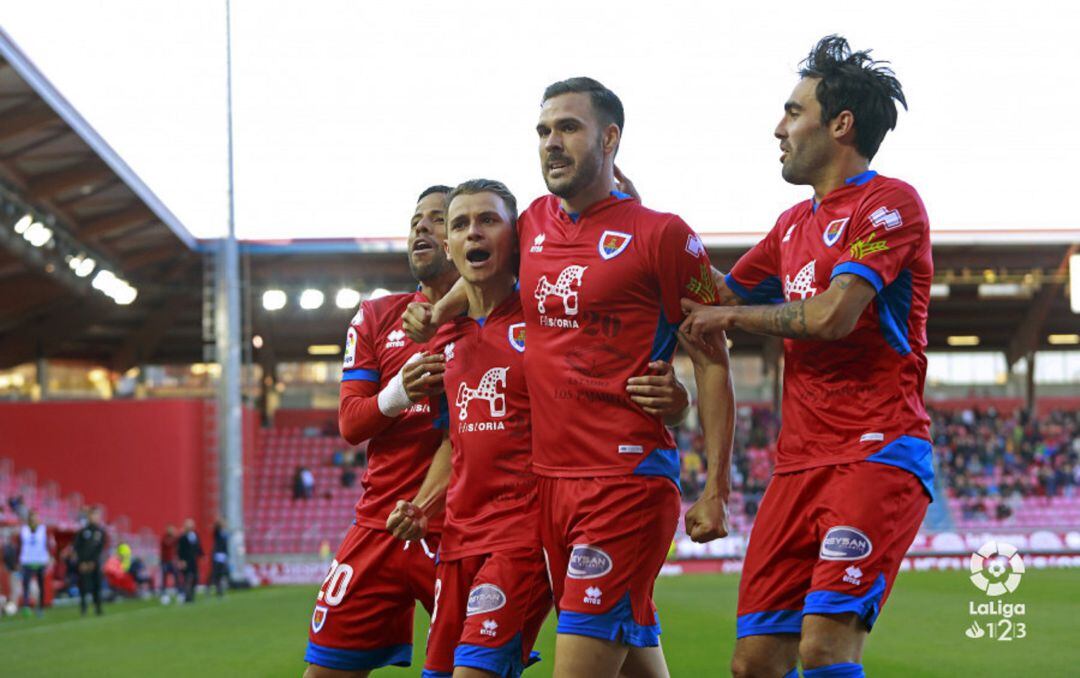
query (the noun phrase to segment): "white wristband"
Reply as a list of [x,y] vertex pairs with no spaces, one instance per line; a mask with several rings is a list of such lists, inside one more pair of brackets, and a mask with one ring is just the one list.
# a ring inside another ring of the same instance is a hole
[[410,357],[408,361],[380,392],[377,399],[379,410],[386,417],[396,417],[413,404],[405,390],[403,380],[403,372],[406,366],[420,359],[421,354],[417,353]]

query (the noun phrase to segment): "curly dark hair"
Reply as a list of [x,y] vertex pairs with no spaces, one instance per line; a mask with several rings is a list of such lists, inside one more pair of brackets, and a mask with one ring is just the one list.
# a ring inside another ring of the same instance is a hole
[[855,117],[855,145],[860,154],[872,160],[888,130],[895,129],[897,119],[897,101],[907,109],[907,103],[900,83],[886,61],[877,61],[870,57],[871,50],[853,52],[846,39],[837,35],[829,35],[820,40],[800,64],[799,76],[820,79],[816,88],[816,97],[822,109],[822,123],[828,122],[847,109]]

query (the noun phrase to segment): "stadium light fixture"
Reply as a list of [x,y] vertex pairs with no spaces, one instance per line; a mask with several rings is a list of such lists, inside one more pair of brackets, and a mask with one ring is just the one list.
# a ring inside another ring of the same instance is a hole
[[134,302],[139,292],[126,281],[117,277],[114,273],[106,269],[102,269],[94,277],[91,284],[93,288],[101,292],[112,299],[116,303],[120,305],[128,305]]
[[22,235],[33,247],[43,247],[53,236],[53,231],[38,221],[33,221]]
[[337,292],[335,299],[336,306],[341,309],[352,309],[358,306],[361,300],[361,296],[359,292],[353,289],[343,288]]
[[1029,285],[1017,283],[983,283],[978,286],[978,298],[1030,298],[1033,294],[1033,287]]
[[33,218],[31,214],[26,214],[15,223],[14,228],[15,234],[24,235],[33,222]]
[[84,278],[90,275],[96,267],[96,263],[94,259],[86,257],[81,260],[76,268],[74,268],[75,275],[81,278]]
[[1069,285],[1070,291],[1070,304],[1072,312],[1080,315],[1080,254],[1072,254],[1069,260],[1069,275],[1070,281]]
[[980,343],[980,339],[978,336],[970,335],[955,335],[947,337],[947,342],[949,346],[958,347],[965,347],[978,346]]
[[261,335],[256,334],[252,338],[252,344],[255,349],[261,349],[264,345],[264,341]]
[[1052,345],[1080,345],[1080,334],[1050,334],[1047,341]]
[[309,355],[316,356],[329,356],[338,355],[341,351],[341,347],[337,345],[330,344],[326,345],[309,345],[307,350]]
[[315,310],[321,307],[325,301],[325,297],[322,291],[315,289],[306,289],[301,293],[299,302],[302,309],[307,310]]
[[389,290],[382,288],[377,288],[370,293],[369,298],[373,300],[387,296],[390,294]]
[[264,309],[268,311],[275,311],[283,309],[287,302],[287,296],[283,290],[277,289],[265,290],[262,296],[262,304]]
[[950,294],[950,285],[943,283],[936,283],[930,285],[930,297],[933,299],[941,299],[948,298]]

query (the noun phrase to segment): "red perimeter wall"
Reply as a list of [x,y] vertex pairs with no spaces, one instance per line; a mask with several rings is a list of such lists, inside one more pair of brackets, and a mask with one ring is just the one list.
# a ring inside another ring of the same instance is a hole
[[[188,516],[196,519],[200,532],[207,531],[215,517],[217,469],[207,463],[204,448],[210,411],[201,400],[116,400],[0,404],[0,456],[12,459],[17,470],[31,468],[37,473],[38,482],[57,481],[62,493],[80,492],[88,504],[104,503],[111,519],[126,514],[134,528],[148,527],[159,534],[167,523],[179,525]],[[245,494],[252,496],[257,420],[254,411],[245,411],[244,428]]]

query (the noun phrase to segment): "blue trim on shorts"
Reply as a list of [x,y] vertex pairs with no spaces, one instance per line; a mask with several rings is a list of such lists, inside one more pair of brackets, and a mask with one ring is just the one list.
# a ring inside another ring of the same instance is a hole
[[847,662],[849,663],[840,663],[809,669],[804,669],[803,674],[805,678],[865,678],[865,673],[861,664]]
[[305,655],[305,661],[322,667],[347,671],[368,670],[389,666],[409,667],[411,663],[412,651],[412,644],[402,644],[369,650],[349,650],[321,646],[309,641]]
[[359,380],[370,381],[378,383],[380,379],[380,373],[376,370],[372,370],[356,368],[343,371],[342,382]]
[[888,444],[880,450],[866,458],[867,461],[894,466],[914,474],[919,480],[929,497],[933,501],[934,472],[932,464],[932,444],[928,441],[923,439],[905,435],[898,438]]
[[634,469],[633,475],[662,477],[672,481],[681,493],[680,472],[680,457],[677,448],[657,448],[648,454]]
[[767,635],[783,633],[801,633],[802,619],[803,610],[775,610],[750,613],[737,616],[736,638],[755,635]]
[[661,628],[658,616],[654,625],[646,626],[634,622],[629,590],[608,612],[593,614],[562,610],[558,617],[557,633],[586,636],[612,641],[618,641],[623,644],[635,647],[658,647]]
[[827,590],[812,591],[806,596],[802,614],[833,614],[855,612],[866,625],[868,630],[872,628],[880,612],[881,603],[886,587],[885,574],[879,574],[868,592],[860,597]]
[[456,648],[454,654],[454,666],[473,668],[494,673],[502,678],[518,678],[527,666],[534,664],[540,660],[538,652],[531,652],[528,663],[523,664],[521,657],[522,651],[522,633],[518,632],[508,641],[499,647],[489,647],[467,644],[459,644]]

